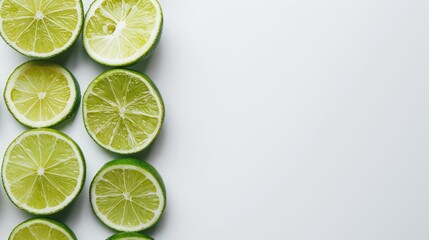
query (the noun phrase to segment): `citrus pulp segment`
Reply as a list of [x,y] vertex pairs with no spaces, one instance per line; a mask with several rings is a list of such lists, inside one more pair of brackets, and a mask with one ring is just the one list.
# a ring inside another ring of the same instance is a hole
[[85,164],[83,156],[80,149],[74,141],[66,135],[58,131],[51,129],[46,129],[40,128],[26,131],[16,138],[9,146],[6,150],[3,161],[2,170],[2,178],[4,187],[9,198],[16,206],[32,214],[43,215],[51,214],[60,211],[70,204],[77,196],[80,192],[83,186],[85,178]]
[[129,154],[141,151],[149,145],[157,136],[161,128],[164,117],[164,106],[161,96],[153,82],[145,75],[134,71],[123,69],[114,69],[103,73],[90,83],[84,95],[83,100],[82,107],[84,123],[87,131],[92,138],[102,147],[113,152],[124,154]]
[[108,238],[107,240],[154,240],[154,239],[146,235],[140,233],[134,232],[121,232],[123,233],[118,233]]
[[77,239],[72,230],[62,223],[50,219],[42,218],[33,218],[22,223],[15,227],[12,231],[9,237],[9,240],[70,240],[75,240]]
[[0,0],[0,33],[7,44],[22,54],[30,57],[43,58],[48,58],[56,55],[66,50],[74,43],[78,36],[82,27],[83,21],[83,6],[81,0]]
[[77,109],[80,99],[80,93],[78,85],[74,77],[67,69],[60,65],[46,61],[34,60],[25,63],[15,69],[7,81],[4,93],[4,98],[8,109],[17,121],[24,125],[34,128],[53,126],[71,117],[72,113]]
[[113,66],[126,66],[131,65],[139,60],[149,56],[155,48],[160,38],[163,22],[163,17],[161,7],[157,0],[95,0],[90,7],[86,15],[83,30],[83,45],[90,57],[102,64]]
[[114,160],[104,165],[95,176],[90,187],[90,199],[92,208],[97,217],[105,224],[109,227],[116,230],[130,232],[143,230],[152,226],[158,221],[162,214],[166,203],[166,193],[164,184],[162,179],[158,172],[149,164],[136,159],[128,158]]

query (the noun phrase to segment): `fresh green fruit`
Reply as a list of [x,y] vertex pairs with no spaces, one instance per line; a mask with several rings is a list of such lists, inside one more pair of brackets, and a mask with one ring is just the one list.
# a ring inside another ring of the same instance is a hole
[[73,112],[77,109],[80,99],[80,94],[78,85],[73,76],[67,69],[57,64],[45,61],[34,60],[25,63],[15,69],[7,81],[4,93],[5,102],[9,110],[16,120],[22,124],[33,128],[48,127],[53,126],[71,117]]
[[154,240],[154,239],[146,235],[140,233],[132,232],[123,232],[114,235],[106,239],[109,240]]
[[145,75],[134,71],[123,69],[114,69],[106,72],[97,77],[88,87],[84,95],[82,104],[84,124],[89,135],[102,147],[113,152],[124,154],[129,154],[138,152],[146,148],[157,136],[161,128],[164,117],[164,105],[161,96],[153,82]]
[[7,194],[11,201],[18,207],[32,214],[43,215],[51,214],[60,211],[70,204],[77,196],[80,192],[84,184],[85,176],[85,165],[84,158],[79,147],[70,137],[56,130],[40,128],[26,131],[19,136],[10,144],[5,153],[2,168],[2,174],[3,184]]
[[86,15],[83,30],[83,44],[90,57],[102,64],[112,66],[128,66],[136,63],[139,59],[143,59],[147,57],[152,53],[160,39],[163,22],[163,17],[161,7],[157,0],[95,0],[90,7]]
[[22,223],[15,227],[12,231],[8,239],[11,240],[78,240],[74,234],[71,229],[64,224],[50,219],[44,218],[33,218]]
[[69,48],[75,42],[81,31],[83,20],[83,6],[81,0],[0,0],[0,33],[7,44],[22,54],[30,57],[41,58],[48,58],[59,54]]
[[139,160],[130,158],[114,160],[105,164],[97,173],[92,182],[90,188],[90,198],[91,206],[95,214],[104,224],[113,229],[126,232],[141,231],[150,227],[157,223],[161,216],[164,210],[166,202],[166,190],[162,179],[156,169],[149,164]]

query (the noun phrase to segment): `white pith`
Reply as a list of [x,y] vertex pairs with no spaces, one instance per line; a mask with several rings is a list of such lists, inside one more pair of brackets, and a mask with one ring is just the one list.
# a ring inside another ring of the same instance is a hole
[[37,20],[40,20],[44,18],[45,17],[43,13],[39,11],[37,11],[34,18]]

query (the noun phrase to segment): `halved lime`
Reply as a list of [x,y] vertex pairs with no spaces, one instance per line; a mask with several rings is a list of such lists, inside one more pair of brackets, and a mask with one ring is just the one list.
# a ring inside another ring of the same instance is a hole
[[154,240],[154,239],[146,235],[140,233],[132,232],[123,232],[114,235],[106,239],[109,240]]
[[144,230],[154,225],[160,218],[166,205],[166,193],[164,184],[162,178],[154,167],[140,160],[129,158],[124,159],[118,159],[107,163],[101,168],[92,181],[90,189],[90,200],[92,208],[97,217],[106,225],[115,230],[128,232]]
[[76,110],[79,104],[80,96],[79,87],[72,74],[65,68],[57,64],[45,61],[34,60],[25,63],[15,69],[7,81],[4,93],[4,99],[9,110],[16,120],[22,124],[33,128],[48,127],[55,125],[71,117],[74,110]]
[[89,135],[101,146],[106,149],[116,153],[125,154],[135,153],[144,149],[153,141],[160,131],[164,117],[164,105],[161,97],[154,83],[145,75],[134,71],[123,69],[114,69],[103,73],[90,83],[84,95],[82,104],[84,124]]
[[8,239],[11,240],[77,240],[76,236],[69,227],[64,224],[60,222],[45,218],[34,218],[23,222],[14,228],[11,233]]
[[163,17],[161,7],[157,0],[95,0],[90,7],[86,15],[83,30],[83,44],[89,56],[99,63],[112,66],[125,66],[134,64],[140,59],[148,57],[155,48],[160,38],[163,22]]
[[7,194],[11,201],[18,207],[32,214],[45,215],[57,212],[69,205],[77,196],[80,192],[83,186],[85,178],[85,164],[83,156],[80,149],[74,141],[66,135],[56,130],[55,129],[35,129],[26,131],[19,136],[10,144],[5,153],[2,168],[2,174],[3,184]]
[[82,27],[83,19],[83,6],[81,0],[0,0],[0,33],[6,43],[17,51],[26,56],[40,58],[48,58],[58,54],[66,50],[74,43],[78,36]]

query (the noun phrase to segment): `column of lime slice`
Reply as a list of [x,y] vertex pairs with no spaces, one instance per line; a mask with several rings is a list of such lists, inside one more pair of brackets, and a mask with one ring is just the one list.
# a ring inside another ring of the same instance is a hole
[[[121,154],[131,154],[144,150],[153,142],[160,132],[164,118],[165,107],[161,96],[156,86],[148,76],[134,71],[123,69],[113,69],[105,72],[92,81],[88,87],[83,97],[82,106],[83,117],[86,130],[93,140],[102,147],[110,151]],[[147,57],[152,53],[159,41],[163,22],[161,7],[157,0],[95,0],[88,11],[83,30],[83,41],[85,49],[91,58],[102,64],[113,66],[127,66]],[[158,172],[150,164],[134,159],[118,159],[105,164],[96,175],[91,183],[90,192],[91,207],[99,220],[109,227],[119,231],[139,231],[149,228],[158,222],[165,208],[166,198],[165,186]],[[136,233],[119,233],[108,239],[140,239],[153,240],[150,237]]]

